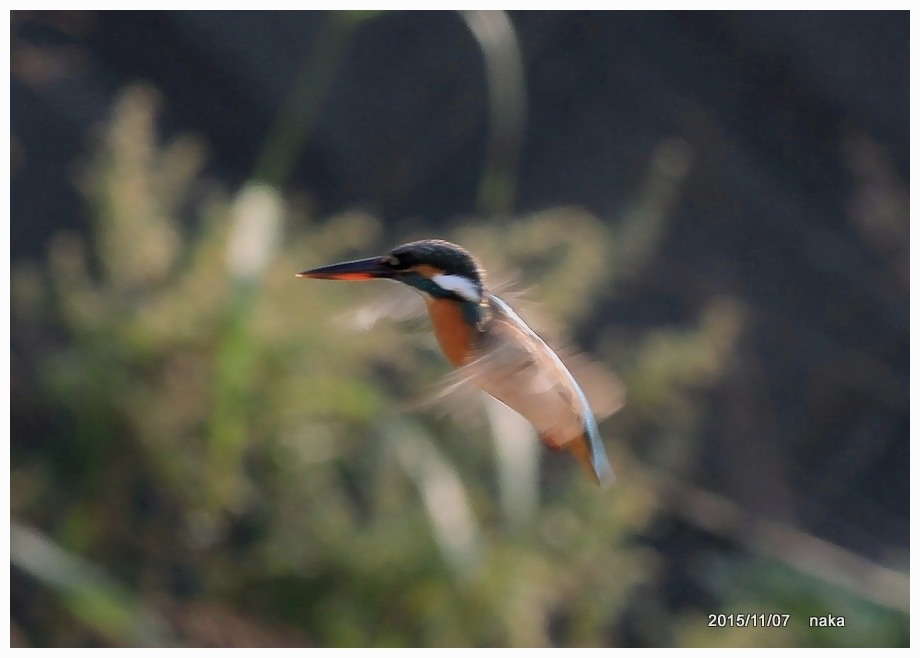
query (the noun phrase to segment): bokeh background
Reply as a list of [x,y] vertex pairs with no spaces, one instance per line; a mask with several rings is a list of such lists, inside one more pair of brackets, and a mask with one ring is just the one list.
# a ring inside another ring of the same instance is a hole
[[[909,26],[907,13],[13,12],[11,30],[11,644],[19,646],[903,646],[909,644],[908,317]],[[626,408],[600,425],[619,479],[609,490],[596,490],[574,463],[546,454],[516,415],[482,403],[460,418],[414,405],[447,370],[422,317],[398,322],[375,305],[391,288],[295,280],[294,272],[343,259],[373,255],[410,238],[448,238],[469,247],[549,338],[615,371],[627,386]],[[788,614],[782,629],[712,624],[710,614]],[[809,616],[844,615],[845,628],[813,628]]]

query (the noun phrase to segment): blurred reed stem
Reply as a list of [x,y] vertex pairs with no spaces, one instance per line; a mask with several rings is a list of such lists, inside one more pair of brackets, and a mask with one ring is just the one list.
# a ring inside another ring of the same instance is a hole
[[172,646],[176,643],[166,630],[163,622],[154,611],[143,605],[136,597],[99,568],[69,553],[32,528],[13,521],[10,528],[10,549],[11,565],[23,570],[57,592],[70,612],[105,640],[116,646],[136,645],[155,647]]
[[282,186],[290,175],[303,148],[315,125],[324,101],[344,59],[354,30],[371,14],[358,12],[329,11],[319,29],[312,48],[309,52],[287,98],[278,112],[275,122],[256,161],[251,179],[277,187]]
[[526,93],[522,55],[512,24],[505,11],[460,11],[463,18],[482,51],[488,90],[489,114],[489,138],[482,176],[477,194],[477,211],[483,215],[509,214],[515,202],[517,168],[526,122]]

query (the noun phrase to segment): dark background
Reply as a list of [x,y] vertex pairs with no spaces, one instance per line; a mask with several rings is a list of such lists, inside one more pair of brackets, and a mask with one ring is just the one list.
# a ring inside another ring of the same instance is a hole
[[[690,168],[660,248],[642,276],[608,299],[576,333],[584,348],[595,346],[610,323],[638,332],[688,321],[716,294],[742,298],[749,313],[736,373],[711,392],[704,453],[691,480],[736,502],[751,513],[789,524],[876,563],[905,567],[909,548],[908,335],[909,26],[907,12],[510,12],[524,67],[526,117],[510,214],[522,215],[558,205],[579,205],[604,220],[622,213],[652,151],[664,139],[679,139],[691,155]],[[327,18],[324,13],[224,12],[14,12],[12,20],[11,137],[11,235],[13,264],[43,258],[50,237],[62,228],[89,229],[74,174],[120,89],[144,80],[159,92],[159,127],[164,135],[196,132],[208,146],[207,174],[235,188],[253,176],[262,147]],[[382,219],[389,232],[447,231],[478,212],[477,191],[488,149],[489,103],[481,51],[460,16],[452,12],[394,12],[368,18],[354,27],[301,153],[279,182],[291,193],[306,195],[319,216],[359,206]],[[679,561],[701,544],[726,541],[664,515],[646,540]],[[695,597],[693,578],[677,566],[663,582],[675,606]]]

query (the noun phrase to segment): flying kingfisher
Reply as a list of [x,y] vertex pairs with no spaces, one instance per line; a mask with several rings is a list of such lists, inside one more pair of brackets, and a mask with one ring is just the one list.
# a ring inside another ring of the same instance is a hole
[[425,299],[436,337],[446,357],[462,376],[527,419],[536,429],[543,443],[554,451],[566,450],[574,455],[598,484],[607,485],[614,477],[599,432],[596,419],[583,390],[558,355],[517,314],[506,302],[485,288],[483,269],[472,255],[460,246],[443,240],[429,239],[400,245],[383,256],[334,264],[302,272],[296,276],[304,278],[348,280],[390,279],[401,282],[419,291]]

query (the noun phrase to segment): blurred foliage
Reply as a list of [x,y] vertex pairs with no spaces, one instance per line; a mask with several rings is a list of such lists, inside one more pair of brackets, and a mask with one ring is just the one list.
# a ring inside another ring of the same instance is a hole
[[[658,587],[668,557],[642,541],[661,514],[660,503],[642,475],[646,467],[679,472],[694,460],[702,400],[730,367],[745,311],[735,299],[714,300],[694,324],[641,335],[617,335],[600,344],[598,358],[618,371],[630,392],[626,409],[602,425],[619,479],[611,489],[598,492],[573,463],[547,457],[540,478],[538,507],[524,522],[511,523],[501,508],[494,454],[486,426],[404,408],[447,370],[431,335],[388,321],[362,332],[347,324],[348,312],[374,299],[388,284],[352,285],[297,281],[292,275],[309,266],[370,254],[397,243],[373,217],[355,212],[319,219],[265,183],[250,183],[234,195],[200,175],[203,148],[185,136],[161,145],[155,133],[155,95],[137,87],[122,96],[81,181],[93,227],[90,238],[58,235],[44,264],[25,265],[12,272],[13,392],[20,419],[12,440],[11,509],[15,520],[13,632],[21,641],[39,645],[134,644],[377,646],[606,646],[628,642],[649,645],[886,645],[907,643],[906,618],[827,586],[815,587],[776,563],[742,554],[713,555],[711,609],[670,609]],[[521,311],[563,344],[573,340],[560,329],[585,323],[596,297],[639,273],[658,243],[691,157],[681,143],[665,142],[654,155],[632,208],[609,227],[583,211],[566,207],[495,223],[471,221],[449,236],[480,255],[496,281],[539,281],[542,318],[524,303]],[[715,629],[705,626],[706,612],[787,611],[793,618],[785,629]],[[855,621],[845,634],[808,627],[806,615],[834,611]],[[621,621],[638,610],[647,613],[627,638]]]

